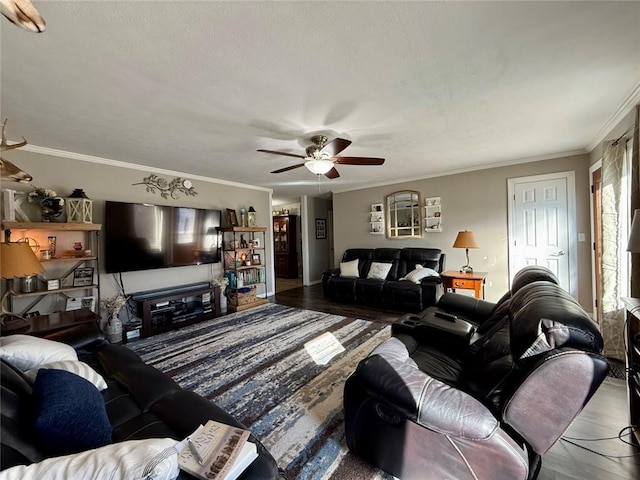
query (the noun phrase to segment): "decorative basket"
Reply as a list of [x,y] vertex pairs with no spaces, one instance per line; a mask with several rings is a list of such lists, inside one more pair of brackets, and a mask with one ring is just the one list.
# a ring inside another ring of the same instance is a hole
[[229,299],[232,304],[239,305],[243,305],[247,304],[252,303],[256,300],[256,287],[242,287],[237,289],[230,291],[229,295]]

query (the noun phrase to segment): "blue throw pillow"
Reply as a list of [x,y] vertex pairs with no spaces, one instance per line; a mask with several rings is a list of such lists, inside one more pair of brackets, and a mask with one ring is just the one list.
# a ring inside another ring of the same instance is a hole
[[93,384],[78,375],[66,371],[54,369],[41,369],[37,375],[33,388],[36,412],[35,425],[36,431],[43,445],[58,454],[68,454],[99,447],[111,443],[112,428],[107,415],[105,405],[101,394]]

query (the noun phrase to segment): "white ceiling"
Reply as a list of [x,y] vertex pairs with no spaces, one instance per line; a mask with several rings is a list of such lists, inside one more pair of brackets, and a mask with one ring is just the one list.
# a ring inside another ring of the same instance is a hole
[[640,98],[640,2],[241,2],[33,1],[47,22],[47,31],[39,35],[20,30],[1,19],[1,116],[9,118],[8,137],[15,142],[24,134],[30,145],[273,188],[275,199],[318,194],[318,179],[304,168],[276,175],[269,172],[301,161],[294,158],[255,152],[258,148],[303,153],[312,133],[323,132],[354,141],[342,154],[353,156],[380,156],[387,159],[384,167],[339,166],[340,179],[320,179],[320,190],[325,193],[527,159],[549,157],[590,150]]

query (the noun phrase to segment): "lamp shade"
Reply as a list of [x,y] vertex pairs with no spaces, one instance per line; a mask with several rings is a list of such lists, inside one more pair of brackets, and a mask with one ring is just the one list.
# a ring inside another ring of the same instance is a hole
[[0,273],[2,278],[9,279],[16,277],[20,277],[34,275],[44,272],[44,269],[31,248],[27,243],[21,242],[15,243],[0,243]]
[[476,238],[474,233],[470,231],[460,231],[457,236],[453,245],[454,248],[480,248]]
[[634,213],[632,224],[630,229],[630,233],[628,241],[627,251],[634,253],[640,252],[640,209],[636,209]]
[[305,167],[309,169],[313,173],[317,175],[325,174],[331,170],[334,166],[334,164],[332,161],[323,159],[315,159],[311,158],[304,163]]

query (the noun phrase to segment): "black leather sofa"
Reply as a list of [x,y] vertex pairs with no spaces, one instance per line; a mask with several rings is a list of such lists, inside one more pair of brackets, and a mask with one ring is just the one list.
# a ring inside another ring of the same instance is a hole
[[[75,347],[79,360],[88,364],[105,378],[108,388],[102,391],[108,417],[113,429],[112,442],[166,437],[181,440],[210,419],[242,428],[246,428],[223,410],[210,401],[192,392],[184,390],[170,378],[142,361],[139,356],[123,346],[108,343],[100,329],[91,325],[85,325],[44,337],[63,342]],[[24,374],[2,359],[0,374],[2,420],[0,424],[1,432],[0,471],[16,465],[27,465],[55,456],[38,442],[34,433],[32,383]],[[259,456],[241,475],[240,479],[272,480],[286,477],[281,475],[274,459],[258,439],[251,435],[249,441],[256,444]],[[193,478],[184,472],[180,472],[180,478]]]
[[[322,276],[322,280],[324,295],[333,301],[360,304],[405,312],[419,312],[429,306],[434,305],[443,292],[440,277],[434,276],[425,278],[418,284],[400,279],[413,270],[417,264],[434,270],[440,274],[444,269],[445,255],[440,249],[426,248],[378,248],[374,249],[354,248],[345,251],[341,262],[358,261],[358,277],[340,277],[340,269],[326,270]],[[367,278],[372,262],[391,263],[391,268],[385,280]]]
[[[538,476],[542,456],[562,435],[606,377],[609,365],[601,355],[603,341],[595,323],[570,295],[558,286],[554,275],[542,267],[526,267],[515,276],[511,290],[496,304],[451,293],[444,294],[438,304],[416,315],[405,315],[392,326],[393,336],[375,349],[346,381],[344,393],[345,430],[348,449],[373,465],[401,478],[437,478],[511,480],[532,480]],[[439,318],[435,312],[454,314],[455,318]]]

